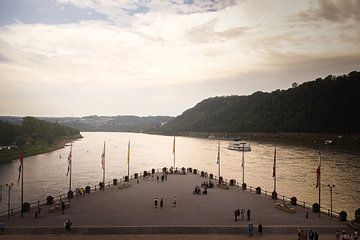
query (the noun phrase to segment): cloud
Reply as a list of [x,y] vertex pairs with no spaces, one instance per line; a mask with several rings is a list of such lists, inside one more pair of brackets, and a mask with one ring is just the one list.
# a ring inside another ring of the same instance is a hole
[[353,21],[360,22],[360,1],[356,0],[318,0],[318,7],[313,10],[300,12],[297,18],[301,20],[308,21],[317,21],[324,20],[332,22],[340,22]]

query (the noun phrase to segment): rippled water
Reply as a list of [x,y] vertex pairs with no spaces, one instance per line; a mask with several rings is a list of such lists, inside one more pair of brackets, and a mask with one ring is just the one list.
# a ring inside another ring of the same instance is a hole
[[[134,133],[82,132],[83,138],[73,143],[73,188],[88,185],[98,184],[102,180],[101,157],[103,146],[103,141],[106,141],[106,175],[107,181],[124,176],[127,172],[127,141],[131,140],[131,162],[130,173],[140,172],[154,168],[170,167],[173,163],[172,146],[173,138],[168,136],[151,135]],[[350,218],[354,218],[354,211],[360,207],[360,151],[322,145],[322,206],[330,208],[330,194],[327,184],[332,183],[336,185],[333,191],[333,208],[338,211],[345,210]],[[316,188],[316,169],[318,162],[318,151],[316,146],[282,143],[277,142],[277,192],[288,197],[296,196],[300,200],[313,203],[318,201],[318,192]],[[69,152],[69,146],[53,152],[30,157],[24,159],[24,183],[25,201],[34,201],[44,199],[49,195],[58,195],[66,192],[68,188],[67,165],[67,156]],[[216,159],[217,155],[217,141],[213,140],[185,137],[176,137],[176,166],[197,168],[217,175]],[[249,141],[252,147],[252,152],[245,153],[245,183],[254,186],[260,186],[264,189],[272,191],[273,187],[272,168],[273,164],[274,142]],[[11,194],[11,201],[12,207],[20,207],[20,186],[17,182],[19,162],[14,162],[0,164],[0,183],[3,187],[0,205],[0,213],[7,210],[7,191],[4,187],[6,183],[15,182]],[[221,162],[222,174],[226,179],[235,178],[240,182],[242,181],[241,158],[241,152],[227,150],[228,141],[221,141]]]

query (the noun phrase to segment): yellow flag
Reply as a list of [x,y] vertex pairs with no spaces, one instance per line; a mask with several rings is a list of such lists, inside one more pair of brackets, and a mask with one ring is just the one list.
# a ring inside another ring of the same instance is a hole
[[128,154],[127,163],[129,166],[130,160],[130,140],[128,143]]

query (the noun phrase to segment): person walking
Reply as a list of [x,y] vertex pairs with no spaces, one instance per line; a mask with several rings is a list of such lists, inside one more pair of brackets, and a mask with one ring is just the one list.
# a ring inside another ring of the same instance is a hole
[[154,207],[157,208],[158,202],[158,200],[156,196],[154,202]]
[[163,208],[163,198],[161,198],[160,203],[160,208]]
[[177,201],[175,195],[173,198],[173,207],[176,207]]
[[253,224],[250,222],[248,225],[248,233],[249,237],[252,237],[253,233]]
[[61,204],[62,214],[64,214],[65,206],[65,205],[64,201],[61,201]]
[[236,216],[237,220],[240,220],[240,211],[238,208],[236,211]]
[[251,212],[249,208],[247,211],[247,220],[250,221]]
[[259,236],[262,236],[263,228],[262,224],[259,224],[258,227],[258,232]]
[[310,229],[308,234],[309,238],[309,240],[314,240],[314,232]]
[[157,176],[157,183],[159,180],[159,176]]
[[243,208],[241,211],[241,217],[243,221],[244,219],[244,212],[245,212]]
[[161,180],[163,183],[164,179],[164,175],[161,176]]
[[236,223],[237,219],[237,210],[235,210],[234,213],[234,220]]

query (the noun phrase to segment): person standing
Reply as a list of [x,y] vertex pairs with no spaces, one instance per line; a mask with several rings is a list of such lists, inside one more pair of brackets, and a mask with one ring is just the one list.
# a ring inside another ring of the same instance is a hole
[[262,224],[259,224],[258,227],[258,232],[259,236],[262,236],[263,228]]
[[234,220],[236,223],[237,219],[237,210],[235,210],[234,213]]
[[64,201],[61,201],[61,204],[62,214],[64,214],[65,206],[65,205]]
[[154,207],[157,208],[158,202],[158,200],[156,196],[154,202]]
[[176,198],[174,195],[173,200],[173,207],[176,207],[176,202],[177,204]]
[[243,208],[241,211],[241,217],[243,221],[244,219],[244,212],[245,212]]
[[161,176],[161,180],[163,183],[164,179],[164,175]]
[[251,212],[249,208],[247,211],[247,220],[250,221]]
[[160,203],[160,208],[163,208],[163,198],[161,198]]

